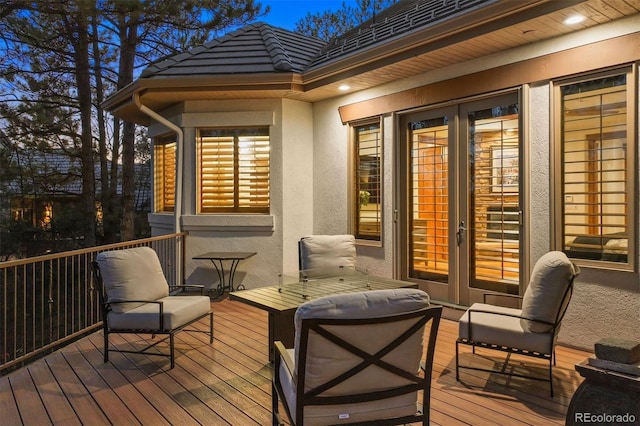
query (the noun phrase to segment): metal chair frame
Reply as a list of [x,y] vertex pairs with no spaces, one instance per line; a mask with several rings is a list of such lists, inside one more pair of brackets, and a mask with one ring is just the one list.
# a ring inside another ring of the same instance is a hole
[[[422,391],[422,411],[411,416],[358,423],[340,423],[352,425],[396,425],[422,421],[423,426],[429,424],[429,412],[432,370],[437,333],[442,310],[442,306],[431,306],[419,310],[395,315],[362,319],[317,318],[303,319],[300,338],[299,359],[305,361],[307,354],[307,346],[310,332],[316,333],[363,360],[359,364],[317,387],[305,391],[306,363],[301,361],[294,367],[293,362],[288,355],[282,342],[275,342],[275,355],[272,388],[272,403],[273,425],[283,425],[279,412],[278,400],[282,401],[287,415],[294,425],[304,425],[304,407],[315,405],[337,405],[381,400],[417,391]],[[326,327],[380,324],[403,321],[414,318],[418,318],[417,322],[386,346],[372,354],[366,352],[339,337]],[[382,391],[354,395],[320,396],[323,392],[347,380],[371,365],[375,365],[393,374],[411,380],[411,384]],[[382,358],[425,326],[430,320],[432,325],[428,326],[429,336],[423,362],[419,370],[424,372],[415,374],[405,371],[385,362]],[[283,362],[293,376],[297,378],[296,387],[296,418],[292,418],[292,410],[287,403],[278,373]]]
[[[474,370],[530,379],[539,381],[548,382],[550,387],[550,396],[554,397],[553,382],[553,366],[556,365],[555,352],[555,344],[560,325],[568,307],[573,291],[574,275],[566,289],[553,323],[510,314],[474,309],[469,311],[469,339],[459,337],[456,341],[456,380],[460,382],[459,373],[460,369]],[[550,335],[548,350],[543,353],[492,343],[477,341],[473,340],[473,326],[472,313],[481,313],[518,318],[550,326],[552,328],[546,334]],[[472,353],[475,354],[475,349],[479,347],[498,351],[507,352],[508,354],[500,370],[460,365],[459,360],[459,344],[472,346]],[[546,360],[549,364],[548,373],[548,378],[516,373],[507,372],[505,367],[509,364],[510,357],[513,353],[517,354]],[[484,294],[484,301],[486,305],[487,296],[498,297],[510,297],[522,300],[522,296],[490,294]]]
[[[209,344],[213,343],[213,312],[211,311],[196,318],[186,323],[179,327],[169,330],[164,329],[163,301],[144,301],[130,300],[119,302],[107,301],[105,288],[98,263],[94,261],[91,264],[99,298],[101,313],[103,319],[104,359],[105,364],[109,359],[109,352],[130,353],[166,357],[170,359],[170,368],[174,368],[175,364],[175,334],[181,331],[202,333],[209,334]],[[158,305],[159,319],[159,329],[110,329],[108,322],[108,314],[112,309],[112,305],[119,303],[149,303]],[[163,335],[165,337],[150,344],[139,350],[129,350],[109,348],[109,335],[114,333],[119,334],[152,334],[152,339],[159,335]],[[170,294],[179,290],[184,291],[191,289],[199,289],[202,295],[205,295],[204,286],[200,285],[169,285]],[[208,316],[209,318],[209,330],[205,331],[194,329],[187,329],[190,325]],[[169,354],[150,350],[167,339],[169,339]]]

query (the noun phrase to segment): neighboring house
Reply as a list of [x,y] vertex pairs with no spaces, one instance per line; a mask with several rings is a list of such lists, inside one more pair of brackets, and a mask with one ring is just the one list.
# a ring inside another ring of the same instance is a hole
[[[469,306],[486,291],[522,295],[535,261],[548,250],[564,250],[582,268],[560,338],[566,344],[592,348],[593,343],[608,334],[640,341],[639,250],[640,209],[638,151],[638,62],[640,58],[640,3],[621,0],[488,0],[428,1],[406,0],[380,13],[371,21],[328,43],[261,23],[246,26],[219,39],[148,67],[139,78],[104,103],[116,116],[147,126],[154,141],[154,205],[150,220],[153,235],[182,230],[190,232],[187,259],[205,251],[251,250],[259,254],[240,265],[247,288],[275,284],[278,274],[297,270],[297,241],[302,235],[352,233],[358,238],[358,265],[372,273],[418,282],[436,301],[455,306]],[[202,282],[214,276],[204,263],[188,261],[188,280]],[[564,20],[578,13],[586,20],[570,26]]]
[[[19,221],[44,231],[58,231],[51,228],[55,218],[81,209],[82,183],[80,159],[58,152],[45,152],[35,151],[25,155],[14,154],[10,160],[17,172],[16,176],[9,182],[3,182],[3,193],[0,202],[0,216],[4,220]],[[151,195],[148,179],[137,183],[135,197],[136,212],[145,213],[149,211]],[[100,227],[102,219],[102,210],[99,202],[96,204],[96,221]],[[96,191],[100,194],[100,170],[98,164],[95,168],[96,180]],[[147,177],[148,173],[141,173],[148,165],[137,164],[136,175]],[[64,238],[71,237],[64,232],[56,237]],[[121,194],[120,184],[116,193]],[[68,217],[67,221],[74,220]]]
[[4,218],[27,223],[34,227],[49,229],[53,218],[54,210],[58,210],[67,205],[76,205],[81,195],[81,167],[80,160],[61,153],[36,151],[20,155],[15,152],[10,161],[17,173],[12,180],[4,183],[3,208],[2,214]]

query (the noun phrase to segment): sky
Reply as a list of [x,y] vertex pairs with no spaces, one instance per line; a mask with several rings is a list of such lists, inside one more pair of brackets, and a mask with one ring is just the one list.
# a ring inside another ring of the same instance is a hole
[[264,5],[270,5],[271,11],[267,16],[260,19],[268,24],[290,30],[293,30],[297,21],[305,17],[309,13],[313,14],[329,10],[336,10],[341,8],[343,3],[354,5],[357,2],[354,0],[258,0]]

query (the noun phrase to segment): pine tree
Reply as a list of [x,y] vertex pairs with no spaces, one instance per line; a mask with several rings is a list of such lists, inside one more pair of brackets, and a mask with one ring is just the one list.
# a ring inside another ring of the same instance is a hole
[[[100,202],[104,218],[102,242],[133,239],[136,234],[134,223],[135,203],[136,126],[106,115],[100,105],[108,95],[129,85],[141,70],[157,59],[186,50],[255,19],[269,10],[254,0],[166,0],[159,2],[139,0],[52,0],[36,2],[21,0],[0,0],[0,130],[6,139],[18,147],[60,151],[81,161],[82,197],[82,214],[76,226],[83,230],[86,247],[97,244],[96,201]],[[96,163],[101,171],[96,185]],[[116,196],[121,187],[121,200]]]

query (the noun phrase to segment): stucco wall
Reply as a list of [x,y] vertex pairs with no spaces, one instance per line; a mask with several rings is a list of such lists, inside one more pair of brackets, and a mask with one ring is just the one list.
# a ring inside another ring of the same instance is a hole
[[[297,272],[297,241],[300,236],[312,232],[313,164],[311,154],[313,135],[312,107],[309,103],[280,99],[264,100],[199,101],[188,102],[163,113],[182,128],[185,134],[185,175],[183,189],[183,214],[181,222],[182,230],[188,232],[186,260],[186,282],[209,285],[218,280],[210,261],[192,260],[195,255],[211,251],[257,251],[257,255],[241,262],[237,269],[235,283],[250,288],[276,284],[279,274]],[[196,129],[204,127],[227,127],[260,126],[270,126],[270,144],[271,210],[269,215],[239,215],[197,214],[196,201],[197,188],[195,143]],[[169,214],[152,214],[149,219],[154,225],[154,235],[173,232],[173,216]],[[157,124],[149,129],[152,136],[167,132],[163,127]]]
[[[342,124],[338,113],[338,106],[388,93],[389,87],[385,87],[346,95],[342,97],[331,99],[314,104],[314,215],[313,228],[315,234],[335,234],[350,233],[349,224],[350,206],[348,196],[350,178],[348,174],[350,157],[350,126]],[[389,219],[393,211],[394,199],[393,189],[394,133],[394,115],[382,116],[383,140],[382,191],[383,197],[382,245],[358,244],[356,248],[358,267],[372,274],[390,277],[394,275],[394,247],[393,243],[394,227],[393,221]]]
[[298,249],[297,242],[302,236],[312,234],[313,230],[314,177],[313,150],[313,132],[312,105],[305,103],[286,99],[283,103],[283,112],[282,139],[283,143],[282,162],[282,201],[283,257],[282,272],[288,274],[298,271]]
[[349,140],[348,126],[342,126],[337,110],[337,104],[327,103],[314,105],[314,131],[313,166],[314,188],[313,198],[314,204],[314,212],[313,233],[318,234],[341,234],[347,232],[348,224],[348,215],[347,211],[348,195],[347,177]]

